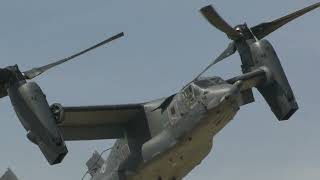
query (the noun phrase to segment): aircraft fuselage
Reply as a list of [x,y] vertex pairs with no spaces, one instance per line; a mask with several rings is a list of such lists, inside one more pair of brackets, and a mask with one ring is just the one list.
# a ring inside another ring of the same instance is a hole
[[103,179],[110,180],[174,180],[181,179],[185,176],[203,160],[208,155],[212,148],[212,139],[235,115],[241,104],[239,101],[239,89],[237,83],[233,85],[227,83],[218,77],[217,79],[208,79],[198,83],[192,83],[184,88],[174,96],[172,100],[165,110],[157,109],[165,100],[163,99],[153,101],[145,104],[145,113],[151,136],[149,140],[143,143],[141,147],[130,147],[130,139],[121,139],[116,142],[108,158],[92,179],[97,180]]

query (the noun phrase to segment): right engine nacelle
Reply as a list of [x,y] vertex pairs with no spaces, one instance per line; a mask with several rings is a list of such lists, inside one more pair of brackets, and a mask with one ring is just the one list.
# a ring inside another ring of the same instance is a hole
[[295,98],[294,94],[288,81],[279,59],[274,49],[270,43],[266,40],[261,40],[250,45],[254,66],[255,67],[251,67],[251,71],[260,68],[265,68],[268,73],[270,74],[269,81],[264,84],[264,85],[257,87],[259,91],[263,96],[267,102],[273,112],[279,120],[288,120],[298,109],[298,105]]

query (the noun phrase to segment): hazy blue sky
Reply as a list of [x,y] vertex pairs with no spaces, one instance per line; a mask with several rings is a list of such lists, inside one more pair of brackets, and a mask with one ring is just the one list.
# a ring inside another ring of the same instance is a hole
[[[143,102],[169,95],[178,90],[189,81],[226,47],[228,40],[224,34],[210,26],[198,12],[201,7],[213,3],[221,14],[232,25],[246,22],[250,25],[255,25],[263,21],[272,20],[293,11],[316,2],[315,0],[244,0],[238,1],[222,0],[218,1],[208,0],[134,0],[130,1],[118,0],[54,0],[1,0],[0,5],[0,67],[19,63],[21,70],[26,70],[34,66],[40,66],[66,56],[122,31],[126,32],[126,37],[64,65],[50,71],[36,80],[47,95],[50,104],[57,102],[67,105],[86,105],[130,103]],[[320,88],[319,83],[320,47],[319,49],[320,9],[301,18],[269,36],[278,53],[300,106],[300,110],[287,122],[278,122],[260,95],[255,92],[256,103],[243,107],[235,118],[214,140],[214,150],[185,180],[205,180],[209,179],[226,180],[234,179],[241,180],[265,180],[276,179],[289,180],[316,179],[320,177],[320,135],[319,126]],[[1,125],[0,130],[0,173],[10,166],[22,180],[46,179],[79,180],[86,170],[85,162],[95,149],[99,151],[111,146],[114,141],[68,142],[69,153],[61,165],[49,166],[39,149],[25,138],[25,132],[17,118],[7,97],[0,100]],[[229,60],[214,67],[207,75],[220,75],[226,78],[240,73],[240,63],[238,55],[234,55]]]

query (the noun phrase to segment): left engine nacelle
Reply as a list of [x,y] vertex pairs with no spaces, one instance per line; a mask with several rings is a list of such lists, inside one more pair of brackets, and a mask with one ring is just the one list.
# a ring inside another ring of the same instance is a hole
[[68,152],[68,151],[63,138],[58,128],[53,114],[46,99],[46,97],[39,86],[34,82],[23,82],[19,81],[21,82],[15,84],[8,89],[8,93],[13,106],[16,113],[20,121],[28,133],[27,134],[28,139],[33,143],[37,144],[49,163],[51,165],[55,164],[60,163]]

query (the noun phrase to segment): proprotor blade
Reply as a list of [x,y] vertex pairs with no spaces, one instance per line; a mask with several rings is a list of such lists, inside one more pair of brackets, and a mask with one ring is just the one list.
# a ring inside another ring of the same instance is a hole
[[236,47],[234,42],[231,42],[227,48],[211,63],[194,79],[196,80],[204,73],[210,68],[217,63],[221,61],[230,56],[236,52]]
[[32,69],[25,72],[24,73],[26,79],[32,79],[37,76],[50,69],[56,66],[66,62],[77,57],[90,51],[103,45],[119,38],[125,35],[124,34],[123,32],[122,32],[118,34],[97,44],[91,47],[73,55],[63,59],[59,60],[55,62],[41,67],[35,68]]
[[254,34],[258,39],[262,39],[279,28],[291,21],[313,10],[320,7],[320,2],[315,4],[314,4],[305,8],[288,15],[270,22],[263,23],[253,27],[251,29]]
[[230,39],[234,40],[242,36],[241,35],[241,34],[229,25],[218,13],[210,4],[209,6],[203,7],[200,11],[205,18],[214,26],[218,29],[227,34]]

